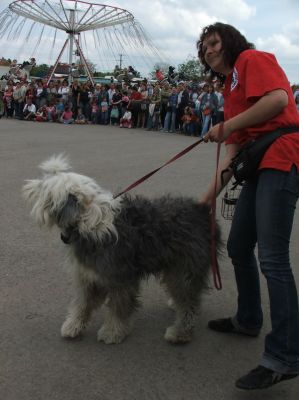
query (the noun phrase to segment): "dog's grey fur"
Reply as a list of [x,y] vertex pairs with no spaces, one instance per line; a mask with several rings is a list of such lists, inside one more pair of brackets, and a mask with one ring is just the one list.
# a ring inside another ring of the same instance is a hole
[[[190,198],[166,196],[152,200],[139,196],[133,197],[126,195],[114,200],[111,193],[104,191],[90,178],[70,172],[66,172],[69,167],[65,158],[59,155],[40,165],[45,172],[43,179],[28,181],[23,190],[24,197],[32,206],[32,216],[41,225],[51,226],[55,225],[60,229],[62,237],[70,254],[72,269],[77,290],[68,316],[61,329],[62,337],[77,337],[85,327],[93,310],[105,303],[108,311],[103,325],[98,332],[98,340],[108,343],[119,343],[129,334],[131,316],[138,307],[138,295],[141,281],[152,275],[160,279],[172,301],[176,314],[176,319],[173,325],[167,328],[164,339],[174,343],[190,341],[202,291],[207,285],[211,259],[210,255],[211,241],[209,209]],[[218,249],[220,244],[220,233],[217,227],[217,237]]]

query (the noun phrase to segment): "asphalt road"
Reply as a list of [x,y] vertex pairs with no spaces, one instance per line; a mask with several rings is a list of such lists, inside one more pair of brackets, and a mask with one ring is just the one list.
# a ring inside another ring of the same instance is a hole
[[[172,319],[172,311],[167,308],[165,294],[153,279],[145,284],[142,293],[143,306],[136,315],[134,329],[130,336],[120,345],[107,345],[96,342],[96,333],[103,320],[100,309],[94,316],[84,335],[80,339],[68,340],[60,338],[60,330],[72,292],[69,278],[64,268],[64,245],[56,231],[49,232],[41,230],[33,223],[21,196],[21,188],[25,180],[39,176],[37,165],[51,155],[63,152],[69,155],[75,171],[95,178],[101,186],[115,193],[127,186],[141,176],[159,166],[193,142],[196,138],[138,130],[123,130],[117,127],[87,126],[68,126],[47,123],[43,124],[2,119],[0,123],[1,240],[0,245],[0,400],[258,400],[297,400],[299,396],[299,379],[282,383],[265,391],[245,392],[234,388],[234,380],[257,365],[263,349],[263,337],[269,331],[268,302],[264,278],[262,282],[265,323],[259,339],[218,334],[206,329],[208,319],[232,315],[235,311],[236,291],[231,264],[225,255],[220,260],[223,290],[219,291],[213,288],[205,292],[193,342],[187,345],[175,346],[165,342],[162,335]],[[161,171],[133,191],[151,197],[167,193],[200,196],[215,171],[216,149],[215,144],[202,144],[184,157]],[[293,268],[299,285],[299,227],[297,210],[291,245]],[[229,228],[229,222],[221,218],[218,212],[225,239]]]

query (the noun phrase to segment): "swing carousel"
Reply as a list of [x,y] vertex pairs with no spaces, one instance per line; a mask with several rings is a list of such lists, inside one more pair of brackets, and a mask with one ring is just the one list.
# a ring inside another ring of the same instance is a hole
[[[50,52],[48,59],[53,66],[47,78],[48,82],[52,79],[58,65],[62,63],[63,57],[67,56],[68,74],[70,83],[73,78],[79,76],[79,68],[83,67],[88,78],[94,85],[94,80],[90,62],[97,64],[100,70],[113,71],[117,63],[117,77],[120,81],[124,78],[131,79],[136,71],[150,71],[155,63],[165,62],[165,58],[156,47],[151,39],[142,26],[129,11],[118,7],[78,0],[16,0],[0,13],[0,51],[4,55],[11,46],[10,44],[13,40],[15,53],[34,61],[40,53]],[[34,63],[29,62],[26,66],[29,73]],[[123,62],[131,67],[123,68]],[[16,68],[23,69],[17,64]]]

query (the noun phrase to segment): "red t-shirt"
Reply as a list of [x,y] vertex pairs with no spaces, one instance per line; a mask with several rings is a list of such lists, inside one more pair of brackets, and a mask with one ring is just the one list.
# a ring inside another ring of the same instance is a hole
[[131,94],[131,100],[141,100],[142,98],[142,97],[141,93],[137,91],[133,91]]
[[[269,53],[253,50],[246,50],[239,55],[234,66],[233,72],[227,76],[224,93],[224,107],[225,121],[243,112],[249,108],[257,101],[268,92],[279,89],[283,89],[287,92],[289,101],[287,105],[280,114],[265,122],[243,130],[237,131],[231,134],[226,143],[235,143],[243,145],[249,140],[281,127],[294,126],[298,126],[298,132],[299,132],[299,116],[289,82],[284,72],[277,62],[275,56]],[[297,132],[279,137],[269,148],[266,152],[259,168],[271,168],[285,171],[289,171],[294,163],[299,171],[299,135]]]

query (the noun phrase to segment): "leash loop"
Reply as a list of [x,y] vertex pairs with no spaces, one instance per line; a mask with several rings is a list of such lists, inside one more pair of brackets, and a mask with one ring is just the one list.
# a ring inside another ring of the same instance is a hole
[[220,155],[221,145],[221,140],[223,136],[224,129],[223,126],[223,121],[219,125],[219,137],[220,139],[217,145],[216,166],[215,180],[214,193],[212,200],[211,211],[211,258],[212,262],[211,264],[213,275],[214,285],[217,290],[222,290],[222,285],[221,276],[219,270],[219,266],[217,258],[217,254],[216,231],[216,207],[217,191],[218,171]]

